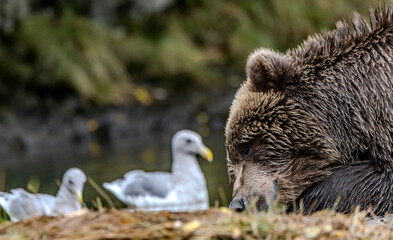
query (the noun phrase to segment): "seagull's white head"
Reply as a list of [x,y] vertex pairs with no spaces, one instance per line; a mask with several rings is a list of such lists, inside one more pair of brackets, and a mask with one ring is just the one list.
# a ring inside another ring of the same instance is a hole
[[79,203],[82,203],[83,200],[82,195],[83,190],[85,182],[86,182],[86,176],[83,172],[83,171],[77,168],[71,168],[65,172],[64,177],[63,175],[62,185],[64,185],[71,193],[73,195],[76,197]]
[[210,149],[206,147],[203,143],[201,136],[197,133],[193,131],[189,130],[181,130],[177,132],[176,133],[172,139],[172,147],[173,151],[180,152],[184,154],[199,155],[205,159],[210,162],[213,160],[213,155]]

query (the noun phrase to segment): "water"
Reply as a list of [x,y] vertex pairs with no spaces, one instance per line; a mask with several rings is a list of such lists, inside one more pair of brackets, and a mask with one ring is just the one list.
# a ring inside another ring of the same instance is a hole
[[[77,167],[81,169],[90,177],[102,188],[102,183],[111,181],[122,176],[125,172],[136,169],[142,169],[146,171],[170,171],[171,165],[171,160],[170,143],[171,135],[158,135],[156,136],[136,139],[132,141],[107,148],[102,148],[98,151],[99,146],[92,144],[89,152],[87,147],[83,150],[63,152],[62,149],[53,150],[48,153],[31,155],[25,154],[17,154],[4,157],[1,162],[0,187],[1,190],[9,191],[10,189],[19,187],[26,188],[28,183],[38,188],[40,192],[55,195],[58,189],[58,184],[64,172],[71,167]],[[228,181],[225,157],[224,137],[222,131],[217,131],[204,138],[204,143],[213,151],[214,159],[212,163],[209,163],[203,159],[199,158],[201,168],[205,175],[209,193],[210,205],[227,206],[231,196],[232,188]],[[87,182],[84,191],[84,201],[88,207],[95,206],[96,199],[99,195],[95,189]],[[116,205],[120,207],[124,206],[109,192],[105,191],[110,197]],[[103,204],[108,205],[102,197],[101,197]]]

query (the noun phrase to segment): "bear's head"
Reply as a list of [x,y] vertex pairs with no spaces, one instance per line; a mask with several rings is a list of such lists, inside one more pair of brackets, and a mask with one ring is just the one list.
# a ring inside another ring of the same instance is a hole
[[233,199],[230,207],[241,210],[251,203],[255,204],[255,210],[262,210],[271,200],[275,200],[283,204],[290,204],[305,190],[313,184],[327,177],[335,166],[338,155],[331,140],[327,136],[310,109],[304,104],[314,96],[304,95],[303,91],[301,71],[290,55],[283,55],[267,49],[258,49],[249,57],[246,67],[247,79],[242,85],[236,94],[232,104],[225,132],[226,137],[227,163],[229,176],[233,184]]

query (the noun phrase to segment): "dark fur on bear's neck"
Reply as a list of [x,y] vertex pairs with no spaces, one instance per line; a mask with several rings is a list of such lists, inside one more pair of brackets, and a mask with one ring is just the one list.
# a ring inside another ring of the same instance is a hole
[[[366,210],[370,207],[376,215],[381,215],[393,212],[393,172],[380,172],[376,170],[367,162],[362,162],[341,167],[337,169],[327,178],[321,182],[317,183],[301,194],[297,200],[296,206],[299,206],[301,198],[303,201],[303,205],[305,214],[333,207],[337,200],[335,211],[347,213],[351,212],[355,206],[359,206],[361,210]],[[292,205],[290,211],[294,210]]]

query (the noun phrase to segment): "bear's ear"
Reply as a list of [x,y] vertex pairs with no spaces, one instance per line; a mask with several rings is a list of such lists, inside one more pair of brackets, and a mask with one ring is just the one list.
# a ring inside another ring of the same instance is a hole
[[246,71],[247,77],[251,83],[250,90],[255,91],[260,91],[264,92],[270,89],[281,90],[284,88],[285,83],[290,67],[290,61],[282,55],[271,50],[265,49],[258,49],[253,53],[249,56],[246,67]]

